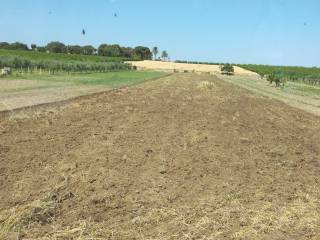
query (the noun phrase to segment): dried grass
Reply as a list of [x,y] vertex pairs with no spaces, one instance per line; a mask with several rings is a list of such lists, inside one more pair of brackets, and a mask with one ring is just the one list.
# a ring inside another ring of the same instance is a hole
[[211,90],[214,89],[215,85],[213,82],[209,81],[203,81],[199,83],[198,86],[199,89],[207,90]]
[[14,207],[8,210],[0,211],[0,239],[6,238],[10,233],[15,232],[20,232],[22,229],[27,228],[34,224],[47,224],[53,222],[55,216],[57,212],[57,207],[56,203],[48,198],[41,200],[37,200],[29,204],[20,206]]

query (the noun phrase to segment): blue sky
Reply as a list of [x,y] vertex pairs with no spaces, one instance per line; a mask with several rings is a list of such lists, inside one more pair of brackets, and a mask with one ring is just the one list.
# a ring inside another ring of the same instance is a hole
[[[67,44],[91,44],[97,47],[101,43],[116,43],[127,46],[144,45],[150,47],[157,46],[162,50],[167,50],[172,59],[182,59],[218,62],[255,63],[286,65],[320,66],[320,0],[314,0],[22,0],[0,0],[1,11],[0,16],[0,41],[34,43],[41,45],[53,40],[61,41]],[[85,36],[81,35],[82,27],[88,32]],[[114,13],[118,13],[118,17],[114,17]]]

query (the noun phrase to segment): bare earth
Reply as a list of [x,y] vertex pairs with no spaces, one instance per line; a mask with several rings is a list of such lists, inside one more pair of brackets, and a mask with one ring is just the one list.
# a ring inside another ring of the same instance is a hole
[[211,76],[190,74],[175,74],[171,76],[132,87],[84,97],[57,105],[42,106],[0,115],[0,239],[87,239],[157,239],[161,240],[214,239],[310,239],[315,240],[320,239],[320,118],[277,101],[261,97]]
[[[208,73],[218,75],[221,73],[220,66],[218,65],[193,64],[177,63],[171,62],[153,61],[148,60],[144,61],[136,61],[130,62],[130,63],[138,68],[138,69],[143,70],[166,70],[172,72],[175,70],[181,72],[185,71],[203,73]],[[253,72],[244,69],[236,66],[234,66],[235,74],[235,75],[250,76],[257,76],[257,74]]]

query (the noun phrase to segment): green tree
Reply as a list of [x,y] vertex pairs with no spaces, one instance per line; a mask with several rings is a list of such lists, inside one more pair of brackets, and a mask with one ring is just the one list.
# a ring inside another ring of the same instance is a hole
[[151,60],[152,58],[152,54],[149,48],[141,46],[137,46],[134,50],[134,54],[138,57],[143,60]]
[[221,69],[221,73],[225,75],[233,75],[234,73],[234,66],[228,63],[225,64],[220,67]]
[[168,55],[167,51],[162,51],[162,52],[161,56],[164,61],[166,61],[168,57]]
[[158,47],[153,47],[152,52],[155,60],[156,60],[158,52],[159,52]]
[[102,56],[115,57],[121,57],[121,47],[119,45],[115,44],[116,45],[101,44],[98,49],[98,54]]
[[8,47],[8,49],[13,50],[28,50],[28,46],[26,44],[18,42],[17,42],[10,44]]
[[9,49],[10,44],[7,42],[0,42],[0,49]]
[[280,87],[282,81],[281,81],[280,77],[277,76],[273,73],[267,76],[267,82],[268,80],[271,85],[273,82],[276,84],[276,87]]
[[85,45],[87,46],[83,46],[81,52],[83,53],[81,54],[88,55],[92,55],[94,54],[96,50],[93,46],[89,45]]
[[98,55],[103,56],[105,56],[106,52],[106,50],[108,46],[107,44],[101,44],[98,48]]
[[65,53],[67,52],[67,48],[63,43],[56,41],[55,42],[51,42],[46,45],[46,50],[47,50],[53,53]]
[[71,45],[67,46],[67,52],[71,54],[81,54],[82,52],[82,48],[78,45]]
[[133,58],[134,56],[134,49],[129,47],[122,47],[121,50],[121,56],[127,58]]

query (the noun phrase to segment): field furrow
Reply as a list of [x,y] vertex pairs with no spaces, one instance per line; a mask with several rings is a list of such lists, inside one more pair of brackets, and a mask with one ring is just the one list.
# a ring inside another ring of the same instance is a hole
[[170,76],[130,87],[81,98],[61,104],[30,108],[0,115],[0,238],[10,236],[30,239],[209,239],[320,239],[320,191],[319,187],[320,155],[320,118],[289,106],[283,103],[260,96],[211,76],[192,74],[175,74]]

